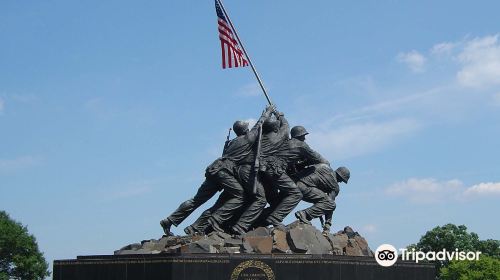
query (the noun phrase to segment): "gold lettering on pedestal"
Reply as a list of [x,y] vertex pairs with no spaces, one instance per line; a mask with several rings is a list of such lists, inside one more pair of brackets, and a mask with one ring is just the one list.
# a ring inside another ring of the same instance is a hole
[[241,263],[234,269],[231,275],[231,280],[275,280],[274,273],[270,266],[260,261],[254,260],[250,260]]

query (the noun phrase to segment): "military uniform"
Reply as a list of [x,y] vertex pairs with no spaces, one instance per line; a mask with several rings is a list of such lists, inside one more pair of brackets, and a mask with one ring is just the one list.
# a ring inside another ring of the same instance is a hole
[[283,142],[279,147],[276,152],[272,153],[263,159],[262,171],[267,180],[271,183],[272,187],[279,189],[279,195],[277,204],[269,210],[269,215],[263,218],[265,224],[277,225],[282,222],[285,217],[295,208],[302,198],[302,193],[295,183],[286,172],[289,167],[299,162],[303,162],[308,165],[323,163],[329,163],[321,155],[310,148],[305,142],[292,138]]
[[197,231],[205,231],[208,225],[210,220],[222,226],[235,217],[239,210],[243,207],[245,200],[249,200],[248,195],[245,191],[250,180],[250,175],[255,159],[255,143],[258,138],[259,133],[259,129],[264,121],[269,117],[269,112],[266,111],[261,117],[250,131],[244,135],[239,136],[230,141],[226,147],[223,156],[207,168],[207,176],[219,176],[222,170],[222,175],[226,174],[230,175],[219,181],[224,190],[214,205],[203,213],[191,226]]
[[324,227],[325,231],[330,229],[333,213],[336,207],[335,198],[339,192],[339,187],[335,172],[328,164],[321,164],[309,167],[301,171],[297,174],[293,176],[299,189],[300,189],[303,195],[302,200],[314,204],[301,212],[304,212],[309,220],[325,215],[326,219]]
[[226,182],[230,182],[235,178],[225,170],[219,170],[221,171],[214,174],[205,173],[206,180],[202,183],[194,197],[180,204],[180,206],[170,215],[166,218],[175,226],[177,226],[181,223],[194,211],[203,204],[209,200],[218,192],[222,190]]
[[[243,212],[233,228],[233,230],[241,233],[248,230],[253,223],[259,218],[267,203],[266,196],[266,190],[264,188],[260,172],[256,177],[253,168],[248,168],[244,167],[237,170],[240,178],[248,183],[245,185],[247,193],[251,193],[251,197],[248,201]],[[278,151],[279,147],[288,139],[289,126],[287,120],[282,116],[280,116],[279,121],[280,122],[278,131],[262,134],[260,156],[261,167],[265,157]],[[257,179],[256,186],[256,191],[254,194],[253,191],[254,179]]]

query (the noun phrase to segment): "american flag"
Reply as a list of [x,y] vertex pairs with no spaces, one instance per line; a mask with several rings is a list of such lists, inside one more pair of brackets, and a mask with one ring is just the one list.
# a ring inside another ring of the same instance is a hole
[[222,56],[222,68],[243,67],[248,66],[248,62],[237,41],[234,37],[232,30],[219,4],[218,0],[215,0],[215,5],[216,11],[218,18],[218,23],[219,37],[221,42]]

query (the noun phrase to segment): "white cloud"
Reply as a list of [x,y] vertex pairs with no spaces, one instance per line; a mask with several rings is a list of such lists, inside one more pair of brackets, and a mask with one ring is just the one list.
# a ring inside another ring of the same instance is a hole
[[384,190],[389,195],[404,197],[415,203],[432,203],[441,202],[451,198],[456,198],[464,189],[464,184],[459,180],[455,179],[447,181],[439,181],[433,178],[426,178],[422,179],[416,178],[411,178],[405,181],[395,183]]
[[448,42],[445,42],[434,45],[431,49],[431,54],[436,55],[450,54],[457,45],[456,43]]
[[493,36],[488,36],[480,38],[476,38],[466,42],[462,52],[458,56],[458,60],[462,67],[456,76],[459,83],[464,86],[480,88],[495,85],[500,85],[500,45],[498,41],[498,35]]
[[368,233],[373,233],[377,231],[377,226],[372,224],[367,224],[362,227],[363,232]]
[[414,50],[411,51],[406,53],[399,53],[397,57],[397,60],[402,63],[406,64],[413,72],[423,72],[425,67],[426,59],[423,55],[418,52]]
[[432,178],[411,178],[404,181],[398,182],[395,183],[385,189],[385,193],[389,195],[405,198],[415,203],[437,203],[447,201],[463,201],[470,198],[476,197],[489,197],[493,195],[497,195],[500,196],[500,182],[481,183],[468,187],[466,187],[460,180],[456,179],[446,181],[442,181]]
[[430,113],[432,106],[437,106],[439,110],[443,110],[443,105],[438,102],[432,101],[436,98],[447,99],[451,93],[456,95],[457,86],[453,87],[445,86],[447,87],[436,87],[414,93],[408,93],[398,90],[398,92],[401,97],[391,98],[373,103],[366,106],[355,109],[345,113],[340,113],[325,121],[321,126],[328,126],[337,123],[356,122],[373,119],[383,116],[393,115],[402,113],[408,115],[407,113],[411,111],[413,116],[416,116],[415,111],[418,112]]
[[[451,58],[450,62],[458,63],[459,68],[455,74],[459,85],[467,87],[480,88],[484,88],[489,86],[500,85],[500,49],[499,34],[474,38],[473,39],[467,38],[454,42],[443,42],[435,45],[430,49],[429,54],[438,57],[447,57]],[[417,72],[422,71],[427,61],[425,56],[416,51],[412,51],[408,53],[401,53],[397,56],[399,61],[407,64],[413,70]],[[444,62],[440,60],[440,65]]]
[[4,101],[1,97],[0,100],[0,114],[3,113],[4,107],[5,102]]
[[[343,110],[312,128],[310,138],[313,147],[325,155],[346,158],[362,155],[379,150],[399,139],[432,124],[458,121],[477,111],[479,107],[473,105],[483,101],[484,97],[478,96],[478,91],[472,91],[463,85],[491,85],[500,81],[500,72],[496,73],[496,64],[500,65],[500,44],[497,39],[498,35],[475,39],[464,39],[454,42],[444,42],[434,45],[427,53],[420,53],[416,50],[398,54],[398,60],[406,64],[415,71],[422,71],[427,68],[439,64],[438,71],[448,71],[447,77],[441,79],[443,82],[426,86],[419,86],[416,90],[404,85],[383,89],[377,87],[375,81],[370,80],[371,88],[374,92],[369,96],[373,102],[366,105],[348,110]],[[488,93],[493,97],[493,104],[500,106],[500,92],[493,96],[490,88]],[[460,84],[455,78],[458,72],[459,77],[463,78]],[[437,80],[432,76],[430,80]],[[486,57],[491,60],[486,62]],[[440,58],[435,56],[444,55]]]
[[488,183],[482,183],[475,185],[472,186],[466,189],[464,193],[464,196],[468,197],[473,196],[483,196],[500,195],[500,182],[494,183],[490,182]]
[[399,139],[412,134],[420,128],[420,124],[417,121],[409,119],[400,119],[398,120],[377,123],[373,122],[369,122],[361,124],[348,125],[341,127],[328,129],[317,131],[311,131],[308,141],[317,150],[328,157],[339,159],[343,159],[358,156],[377,151]]
[[33,166],[34,166],[40,163],[40,159],[36,158],[32,156],[23,156],[12,159],[0,159],[0,172],[14,171],[17,170],[27,168]]
[[244,86],[243,86],[237,90],[236,95],[240,96],[251,97],[255,96],[259,96],[262,94],[262,90],[259,84],[257,83],[251,83]]

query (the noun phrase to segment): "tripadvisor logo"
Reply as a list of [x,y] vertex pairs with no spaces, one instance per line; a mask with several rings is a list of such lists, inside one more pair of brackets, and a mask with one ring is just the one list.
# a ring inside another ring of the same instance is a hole
[[[480,251],[471,251],[467,252],[456,249],[453,251],[448,251],[445,249],[436,252],[432,251],[427,252],[417,251],[415,249],[409,250],[405,248],[399,250],[401,260],[406,261],[415,261],[417,264],[421,261],[442,261],[461,260],[478,261],[481,253]],[[382,266],[387,267],[394,265],[398,258],[398,252],[395,247],[389,244],[383,244],[378,247],[375,253],[375,258],[378,264]]]
[[375,253],[375,258],[378,264],[382,266],[387,267],[391,266],[397,261],[398,257],[397,251],[395,247],[389,244],[381,244],[377,249]]

